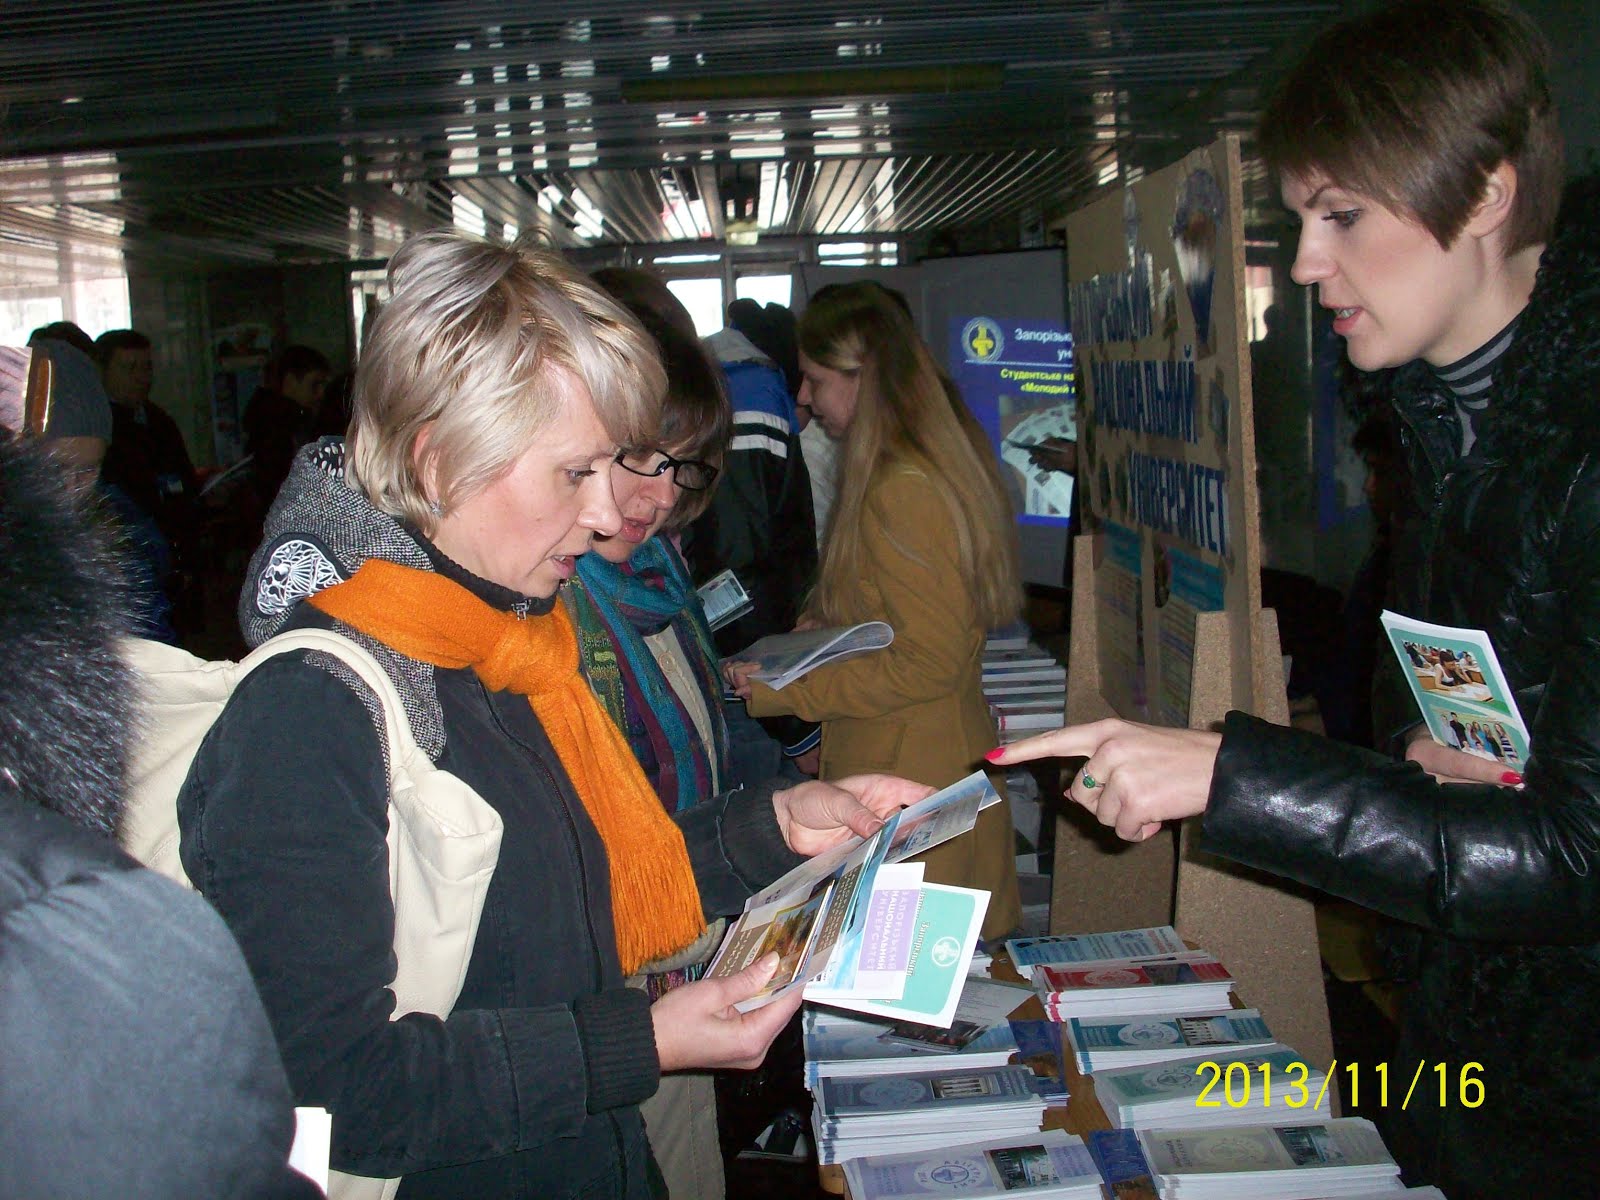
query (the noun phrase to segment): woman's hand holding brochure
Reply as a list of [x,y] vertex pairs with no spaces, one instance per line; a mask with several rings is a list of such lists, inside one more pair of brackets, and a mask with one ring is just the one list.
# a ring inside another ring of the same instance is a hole
[[1522,776],[1518,772],[1507,770],[1503,764],[1442,745],[1435,741],[1425,722],[1414,727],[1407,736],[1406,759],[1417,763],[1440,783],[1483,783],[1522,786]]

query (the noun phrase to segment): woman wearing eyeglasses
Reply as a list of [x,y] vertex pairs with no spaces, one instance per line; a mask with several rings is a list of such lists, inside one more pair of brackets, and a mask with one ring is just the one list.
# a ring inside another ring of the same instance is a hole
[[[598,272],[594,280],[633,313],[658,345],[668,380],[658,424],[649,440],[617,456],[611,489],[622,519],[617,534],[597,536],[563,597],[578,632],[580,667],[603,706],[621,729],[667,813],[679,813],[778,773],[782,750],[740,706],[723,704],[719,659],[701,604],[673,535],[705,511],[713,493],[731,430],[731,411],[717,368],[692,332],[692,320],[658,278],[639,271],[614,269]],[[651,1146],[672,1195],[720,1200],[724,1187],[712,1076],[688,1072],[665,1076],[657,1093],[641,1106]],[[720,920],[677,951],[645,965],[630,982],[657,997],[699,976],[721,938]]]
[[563,594],[579,632],[581,670],[619,725],[668,813],[688,808],[730,787],[717,655],[686,565],[669,535],[703,511],[712,493],[729,433],[729,411],[715,373],[696,342],[648,325],[669,360],[669,385],[660,428],[645,446],[626,449],[616,460],[611,487],[622,518],[617,534],[595,538],[593,551],[579,560],[576,578]]

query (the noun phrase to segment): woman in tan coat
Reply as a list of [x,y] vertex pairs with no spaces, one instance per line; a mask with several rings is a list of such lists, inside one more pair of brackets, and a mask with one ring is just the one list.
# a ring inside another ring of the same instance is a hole
[[[727,663],[729,678],[756,716],[790,713],[823,724],[820,775],[827,780],[866,770],[886,770],[941,788],[973,771],[997,738],[981,689],[981,654],[986,630],[1016,619],[1021,592],[1014,526],[994,457],[980,429],[931,357],[899,301],[876,283],[851,283],[823,289],[800,320],[801,402],[840,448],[839,489],[825,540],[818,581],[801,623],[829,627],[882,619],[894,630],[894,643],[884,651],[822,667],[778,692],[748,678],[749,664]],[[992,891],[982,934],[990,939],[1016,928],[1020,915],[1008,805],[986,809],[973,831],[925,855],[929,880]]]

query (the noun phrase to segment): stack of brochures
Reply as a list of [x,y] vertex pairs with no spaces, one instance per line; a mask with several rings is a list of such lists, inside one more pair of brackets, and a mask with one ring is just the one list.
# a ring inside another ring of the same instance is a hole
[[1146,1014],[1187,1016],[1227,1010],[1233,977],[1209,953],[1187,947],[1171,925],[1102,933],[1056,935],[1011,939],[1006,946],[1017,972],[1029,974],[1051,1019],[1118,1017],[1127,1018]]
[[750,677],[764,682],[774,690],[779,690],[819,667],[887,647],[893,640],[893,629],[882,621],[871,621],[848,627],[813,629],[768,635],[728,658],[734,661],[752,662],[757,665]]
[[989,649],[987,643],[982,662],[982,677],[986,687],[991,683],[1048,682],[1065,681],[1065,667],[1046,650],[1030,642],[1021,649]]
[[1062,726],[1065,698],[1065,669],[1052,655],[1027,639],[1013,637],[986,641],[982,669],[983,688],[1002,744]]
[[1035,965],[1081,966],[1167,955],[1180,955],[1191,951],[1171,925],[1096,933],[1058,934],[1010,939],[1006,943],[1007,952],[1016,970],[1025,977]]
[[1398,1178],[1399,1170],[1374,1126],[1364,1119],[1349,1118],[1315,1122],[1292,1122],[1186,1130],[1144,1130],[1138,1136],[1162,1200],[1303,1200],[1308,1197],[1352,1197],[1378,1192]]
[[985,639],[985,652],[996,650],[1013,650],[1025,648],[1031,644],[1029,627],[1025,621],[1017,620],[989,632]]
[[1066,1021],[1073,1017],[1130,1017],[1147,1014],[1204,1014],[1227,1007],[1234,980],[1223,964],[1209,956],[1193,957],[1162,956],[1150,959],[1132,959],[1079,967],[1038,966],[1033,969],[1034,983],[1046,1011],[1053,1020]]
[[866,1156],[941,1148],[957,1141],[1037,1134],[1046,1106],[1038,1092],[1033,1071],[1022,1065],[964,1068],[952,1063],[947,1068],[869,1078],[822,1078],[815,1092],[813,1128],[820,1161],[825,1164]]
[[1067,1036],[1081,1072],[1092,1075],[1100,1070],[1149,1065],[1179,1059],[1207,1049],[1225,1050],[1264,1046],[1274,1041],[1269,1028],[1256,1009],[1239,1009],[1192,1016],[1161,1014],[1127,1018],[1071,1018],[1067,1024]]
[[742,1012],[757,1008],[798,987],[806,1000],[887,1018],[948,1029],[955,1018],[989,898],[989,892],[923,882],[923,864],[903,861],[971,828],[980,810],[1000,800],[986,776],[981,770],[893,816],[869,839],[855,838],[802,864],[748,901],[743,914],[733,923],[706,976],[730,976],[772,951],[779,953],[779,967],[762,992],[736,1005]]
[[1100,1071],[1095,1074],[1095,1094],[1112,1125],[1127,1128],[1190,1128],[1226,1124],[1256,1124],[1276,1113],[1289,1110],[1309,1121],[1328,1117],[1326,1074],[1288,1047],[1274,1043],[1262,1048],[1216,1051],[1160,1064]]
[[922,1152],[902,1153],[848,1160],[843,1167],[852,1200],[909,1200],[914,1197],[959,1195],[972,1198],[1021,1196],[1062,1200],[1102,1200],[1101,1177],[1081,1137],[1052,1129],[1026,1137],[1001,1137]]
[[928,1069],[945,1062],[974,1067],[1007,1065],[1018,1050],[1009,1020],[984,1029],[977,1029],[958,1019],[948,1030],[906,1023],[860,1020],[826,1009],[807,1010],[803,1023],[806,1087],[814,1091],[822,1078],[862,1078]]
[[1020,1051],[1010,1014],[1033,994],[1024,986],[969,977],[949,1028],[892,1020],[857,1017],[823,1007],[806,1010],[802,1025],[806,1063],[806,1085],[812,1090],[823,1077],[861,1077],[930,1069],[948,1061],[967,1066],[1005,1065]]

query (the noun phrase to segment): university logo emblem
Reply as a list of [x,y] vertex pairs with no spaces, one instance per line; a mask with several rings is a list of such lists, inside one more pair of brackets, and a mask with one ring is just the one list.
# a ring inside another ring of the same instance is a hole
[[1004,335],[997,323],[986,317],[977,317],[968,321],[963,328],[961,339],[964,357],[970,362],[992,362],[998,360],[1004,348]]
[[930,952],[933,963],[942,968],[947,968],[954,964],[961,956],[961,944],[959,940],[950,936],[945,936],[938,939],[933,945]]

